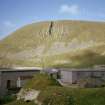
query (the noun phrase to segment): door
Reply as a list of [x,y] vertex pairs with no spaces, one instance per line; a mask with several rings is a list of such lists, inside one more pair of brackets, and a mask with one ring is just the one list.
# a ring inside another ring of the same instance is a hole
[[11,87],[11,80],[7,80],[7,89]]

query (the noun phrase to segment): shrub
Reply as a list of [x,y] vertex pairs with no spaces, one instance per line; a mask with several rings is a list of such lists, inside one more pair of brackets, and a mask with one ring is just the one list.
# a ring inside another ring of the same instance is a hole
[[48,87],[49,86],[60,86],[60,84],[53,78],[47,74],[43,73],[38,73],[40,74],[35,75],[33,79],[32,77],[32,79],[28,81],[24,87],[26,89],[30,88],[31,89],[42,90]]
[[7,96],[1,97],[0,100],[0,105],[2,105],[13,101],[17,98],[15,96],[9,95]]

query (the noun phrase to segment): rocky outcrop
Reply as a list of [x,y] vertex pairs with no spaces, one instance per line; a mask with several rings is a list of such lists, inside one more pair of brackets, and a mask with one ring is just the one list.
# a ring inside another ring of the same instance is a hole
[[20,100],[21,99],[25,101],[33,101],[33,100],[38,103],[37,98],[40,92],[40,91],[32,89],[21,89],[19,93],[17,95],[17,100]]

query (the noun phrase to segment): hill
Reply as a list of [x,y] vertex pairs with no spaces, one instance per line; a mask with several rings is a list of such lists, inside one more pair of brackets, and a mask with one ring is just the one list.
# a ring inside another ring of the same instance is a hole
[[70,21],[66,20],[64,21],[53,21],[43,22],[33,23],[23,27],[12,33],[12,34],[0,41],[0,67],[11,67],[16,66],[14,67],[27,66],[32,66],[51,67],[78,67],[76,68],[83,67],[91,67],[95,65],[101,64],[105,64],[105,23],[99,22],[95,22],[75,21]]

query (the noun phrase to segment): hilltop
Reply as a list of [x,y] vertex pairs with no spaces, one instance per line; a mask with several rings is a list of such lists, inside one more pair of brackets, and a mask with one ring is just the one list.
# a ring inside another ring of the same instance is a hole
[[72,21],[67,20],[63,21],[53,21],[43,22],[33,23],[25,26],[17,30],[7,37],[0,41],[0,67],[11,67],[30,66],[51,67],[78,67],[76,68],[83,67],[91,67],[95,65],[101,64],[105,64],[105,23],[100,22],[96,22],[76,21]]

